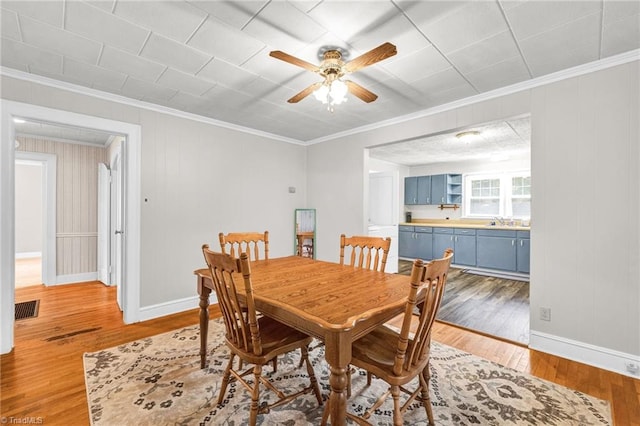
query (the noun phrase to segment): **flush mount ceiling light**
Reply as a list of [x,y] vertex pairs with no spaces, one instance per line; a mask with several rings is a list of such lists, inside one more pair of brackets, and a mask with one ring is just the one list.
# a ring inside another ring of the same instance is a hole
[[480,132],[475,130],[471,130],[473,131],[464,131],[456,134],[455,137],[465,142],[469,142],[477,138],[480,134]]
[[333,112],[333,106],[338,105],[345,101],[347,92],[351,93],[365,102],[372,102],[378,99],[376,95],[358,84],[342,78],[346,75],[395,55],[397,51],[394,45],[387,42],[368,52],[348,62],[344,62],[342,58],[348,56],[344,49],[332,47],[321,48],[319,55],[322,54],[322,60],[319,67],[281,51],[270,51],[270,56],[319,74],[325,80],[312,84],[288,100],[289,103],[296,103],[313,93],[315,98],[327,106],[328,111]]

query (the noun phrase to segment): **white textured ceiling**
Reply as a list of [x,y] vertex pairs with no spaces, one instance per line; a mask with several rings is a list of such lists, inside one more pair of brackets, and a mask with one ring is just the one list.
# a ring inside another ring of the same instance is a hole
[[[410,166],[424,165],[437,163],[474,162],[494,162],[510,160],[530,160],[530,143],[531,137],[530,116],[482,124],[467,129],[430,136],[413,140],[384,145],[370,149],[370,156],[377,159]],[[479,133],[469,139],[457,138],[457,134],[471,131]]]
[[[78,1],[74,0],[22,1],[1,1],[1,65],[6,72],[33,74],[238,125],[305,143],[426,110],[437,106],[610,57],[640,49],[640,3],[636,0],[539,1],[503,0],[449,1],[228,1]],[[318,75],[270,57],[270,50],[281,50],[312,63],[318,63],[317,52],[324,45],[338,46],[348,50],[351,59],[387,41],[397,45],[398,55],[352,74],[349,78],[380,96],[371,105],[352,97],[332,114],[311,96],[294,105],[285,100],[319,79]]]

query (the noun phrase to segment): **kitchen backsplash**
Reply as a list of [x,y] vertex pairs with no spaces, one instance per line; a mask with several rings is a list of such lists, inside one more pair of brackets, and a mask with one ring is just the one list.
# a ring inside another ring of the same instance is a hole
[[413,205],[409,208],[405,207],[405,212],[410,211],[412,214],[412,219],[447,219],[445,218],[454,219],[461,219],[461,210],[459,207],[458,209],[446,208],[442,210],[438,206],[432,205]]

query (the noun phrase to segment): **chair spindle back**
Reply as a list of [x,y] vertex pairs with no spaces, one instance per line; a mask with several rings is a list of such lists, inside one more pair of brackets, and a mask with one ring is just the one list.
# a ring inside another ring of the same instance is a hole
[[351,252],[349,258],[349,265],[355,267],[369,269],[377,271],[384,272],[391,241],[391,237],[384,237],[358,236],[346,237],[343,233],[340,237],[340,264],[344,266],[345,250],[346,247],[351,247]]

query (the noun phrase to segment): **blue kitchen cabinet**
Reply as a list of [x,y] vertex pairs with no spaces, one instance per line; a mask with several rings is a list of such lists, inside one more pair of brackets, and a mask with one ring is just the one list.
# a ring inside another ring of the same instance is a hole
[[457,265],[476,266],[476,229],[458,228],[454,228],[454,254],[453,263]]
[[417,180],[417,204],[424,205],[431,203],[431,176],[419,176]]
[[509,271],[515,272],[517,269],[516,245],[517,247],[517,233],[515,230],[499,230],[477,229],[477,267],[484,268]]
[[431,204],[440,204],[447,203],[447,196],[446,175],[442,174],[438,175],[431,175]]
[[[449,248],[454,249],[454,241],[453,228],[449,228],[433,227],[433,248],[432,253],[435,258],[441,258],[445,250]],[[454,255],[455,257],[455,250]]]
[[399,257],[404,258],[408,258],[413,250],[413,241],[414,227],[410,226],[400,225],[398,235],[398,253]]
[[462,174],[447,174],[446,177],[447,204],[462,204]]
[[405,178],[404,201],[404,205],[428,205],[451,204],[461,204],[462,200],[462,175],[458,174],[441,174],[439,175],[413,176]]
[[529,274],[530,272],[530,231],[517,231],[516,261],[517,265],[517,272]]
[[431,199],[431,176],[413,176],[411,177],[406,177],[405,182],[404,205],[425,205],[430,203]]
[[401,225],[399,228],[399,258],[415,259],[419,258],[425,260],[430,260],[432,257],[432,227],[410,226]]
[[418,177],[406,177],[404,183],[405,181],[404,188],[404,205],[413,205],[418,204],[417,192],[418,190]]

